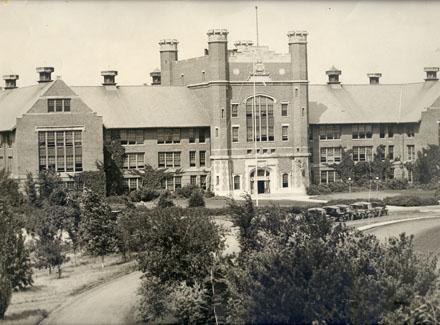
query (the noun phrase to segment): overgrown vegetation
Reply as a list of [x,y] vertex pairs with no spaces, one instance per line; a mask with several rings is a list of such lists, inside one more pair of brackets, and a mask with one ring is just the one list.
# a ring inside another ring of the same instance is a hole
[[415,255],[412,237],[403,234],[382,243],[373,236],[349,228],[342,224],[335,226],[326,218],[305,218],[296,211],[273,207],[256,209],[248,196],[243,204],[232,203],[233,222],[239,227],[240,254],[234,257],[221,255],[222,246],[218,230],[207,220],[185,214],[185,210],[174,208],[149,212],[144,216],[141,242],[145,243],[138,261],[145,276],[140,292],[143,298],[140,312],[145,320],[185,323],[309,323],[370,323],[389,322],[397,317],[400,311],[413,309],[420,297],[428,297],[438,277],[435,258]]

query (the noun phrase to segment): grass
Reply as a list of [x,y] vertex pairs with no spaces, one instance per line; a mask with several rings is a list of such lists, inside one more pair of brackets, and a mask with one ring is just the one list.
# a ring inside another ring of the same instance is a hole
[[100,259],[83,256],[77,257],[76,267],[72,259],[63,266],[62,275],[61,279],[57,279],[57,273],[53,271],[50,276],[46,270],[34,270],[34,286],[24,291],[14,292],[12,296],[11,303],[6,313],[5,319],[1,324],[14,325],[30,325],[39,324],[49,313],[62,304],[71,297],[112,279],[131,272],[134,268],[134,262],[121,263],[121,256],[110,256],[106,257],[104,270],[101,267],[101,263]]

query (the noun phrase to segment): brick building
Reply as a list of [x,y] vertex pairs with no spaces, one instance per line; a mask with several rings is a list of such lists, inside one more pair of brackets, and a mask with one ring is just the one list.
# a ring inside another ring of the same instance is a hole
[[355,161],[366,161],[372,158],[377,146],[385,145],[387,154],[394,162],[396,177],[411,177],[402,166],[403,162],[415,159],[416,152],[428,144],[439,144],[440,88],[437,78],[438,68],[425,68],[427,76],[424,82],[398,85],[381,85],[379,73],[369,74],[370,84],[346,85],[340,82],[341,71],[333,68],[326,72],[329,79],[326,85],[309,85],[307,71],[307,32],[288,32],[286,43],[288,54],[275,53],[265,46],[254,46],[251,41],[236,41],[232,49],[228,48],[227,30],[217,29],[208,31],[208,46],[201,57],[178,60],[178,40],[169,39],[159,42],[161,69],[151,72],[152,82],[150,86],[121,86],[116,84],[117,71],[102,71],[103,84],[98,86],[68,86],[60,79],[52,80],[53,67],[38,68],[38,85],[16,88],[17,75],[4,75],[5,87],[0,93],[0,168],[7,168],[16,179],[24,180],[28,171],[37,174],[39,170],[54,168],[66,180],[74,173],[96,169],[96,161],[103,161],[103,143],[118,139],[126,149],[126,186],[131,189],[138,187],[138,180],[128,171],[142,168],[147,164],[154,167],[183,171],[166,181],[163,186],[172,190],[189,183],[199,185],[221,195],[238,195],[242,193],[303,193],[310,182],[325,183],[337,181],[337,175],[328,165],[340,161],[342,147],[352,150]]

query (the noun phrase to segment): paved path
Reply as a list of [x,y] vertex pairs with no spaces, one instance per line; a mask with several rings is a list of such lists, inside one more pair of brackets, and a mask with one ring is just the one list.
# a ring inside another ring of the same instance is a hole
[[77,325],[88,324],[134,324],[134,313],[133,306],[136,306],[137,298],[137,290],[140,285],[140,280],[141,272],[134,272],[114,280],[95,288],[80,295],[65,304],[60,308],[53,311],[49,316],[42,324],[45,325],[64,325],[73,324]]

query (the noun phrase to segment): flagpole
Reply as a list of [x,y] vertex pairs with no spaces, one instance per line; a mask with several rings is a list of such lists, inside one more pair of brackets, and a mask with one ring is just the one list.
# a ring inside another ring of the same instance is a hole
[[257,47],[253,53],[254,53],[253,58],[253,72],[254,76],[253,81],[253,105],[254,127],[254,140],[255,162],[255,167],[254,180],[255,190],[256,206],[258,207],[259,203],[258,192],[258,165],[257,142],[257,133],[256,110],[256,80],[255,75],[256,71],[255,70],[255,51],[258,50],[259,43],[258,26],[258,8],[259,7],[255,6],[256,14],[256,33]]

